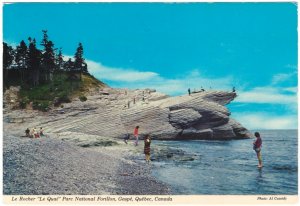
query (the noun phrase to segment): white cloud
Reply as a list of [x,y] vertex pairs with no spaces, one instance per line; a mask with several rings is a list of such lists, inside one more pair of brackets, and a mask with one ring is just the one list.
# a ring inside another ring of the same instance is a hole
[[282,88],[283,91],[285,91],[293,93],[297,93],[298,89],[297,87],[288,87],[286,88]]
[[291,72],[293,73],[281,73],[274,75],[272,79],[272,83],[270,84],[274,85],[287,81],[295,75],[298,73],[294,72]]
[[235,113],[233,117],[235,119],[248,129],[297,129],[298,124],[298,120],[297,115],[283,115],[279,116],[271,114],[265,113]]
[[135,89],[136,88],[153,88],[161,92],[171,95],[176,95],[186,93],[188,88],[195,89],[199,90],[202,87],[206,89],[213,87],[213,89],[222,89],[226,88],[231,89],[232,85],[232,77],[216,78],[208,78],[204,77],[200,74],[199,70],[196,69],[179,77],[171,79],[165,78],[154,72],[146,71],[138,71],[133,69],[115,68],[105,66],[98,62],[87,60],[86,61],[88,65],[89,72],[99,79],[103,80],[116,81],[110,86],[129,88]]
[[[258,87],[248,91],[239,91],[238,96],[235,101],[237,102],[246,103],[260,103],[281,104],[296,104],[297,102],[297,95],[295,94],[284,94],[283,91],[287,89],[267,87]],[[293,91],[295,90],[290,90]]]
[[86,60],[87,64],[88,64],[89,72],[98,78],[104,80],[116,81],[127,82],[132,82],[147,81],[154,78],[158,76],[158,74],[153,72],[143,72],[132,69],[114,68],[105,66],[100,63],[89,60]]

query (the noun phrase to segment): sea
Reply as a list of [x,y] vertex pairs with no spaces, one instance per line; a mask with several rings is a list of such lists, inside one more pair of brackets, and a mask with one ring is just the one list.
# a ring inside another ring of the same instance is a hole
[[257,168],[258,163],[256,155],[252,145],[254,139],[219,141],[196,140],[186,141],[153,141],[151,146],[160,145],[181,150],[186,154],[190,154],[196,157],[193,161],[178,161],[174,160],[156,161],[152,161],[153,166],[152,173],[159,180],[169,185],[173,194],[183,195],[254,195],[273,194],[298,195],[298,130],[265,130],[260,132],[263,142],[262,149],[263,169]]

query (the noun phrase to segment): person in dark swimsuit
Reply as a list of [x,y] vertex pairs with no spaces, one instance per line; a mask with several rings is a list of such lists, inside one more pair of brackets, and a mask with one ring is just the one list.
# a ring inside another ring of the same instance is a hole
[[146,162],[149,163],[150,161],[150,151],[151,139],[149,134],[148,133],[145,137],[144,142],[144,151]]

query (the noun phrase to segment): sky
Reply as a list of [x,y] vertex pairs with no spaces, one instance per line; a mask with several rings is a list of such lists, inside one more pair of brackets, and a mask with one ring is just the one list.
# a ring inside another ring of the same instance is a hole
[[152,88],[172,96],[186,94],[189,87],[192,91],[199,88],[231,91],[235,86],[238,96],[229,106],[232,117],[249,129],[296,129],[298,124],[297,104],[298,76],[298,62],[297,3],[276,3],[23,3],[5,4],[3,8],[3,40],[14,47],[22,40],[27,41],[28,37],[35,37],[39,43],[42,38],[42,30],[48,30],[49,39],[53,41],[56,48],[62,48],[65,57],[73,57],[79,42],[83,43],[84,51],[84,56],[88,64],[88,70],[96,77],[112,87],[133,88]]

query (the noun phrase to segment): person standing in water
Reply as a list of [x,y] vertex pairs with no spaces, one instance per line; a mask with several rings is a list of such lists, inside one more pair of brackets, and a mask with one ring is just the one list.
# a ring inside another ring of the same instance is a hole
[[150,149],[151,139],[149,134],[148,133],[145,137],[144,142],[144,149],[145,159],[148,164],[150,161]]
[[253,148],[255,151],[256,152],[259,164],[258,163],[258,168],[262,168],[263,167],[262,163],[261,150],[262,144],[262,140],[260,136],[260,133],[259,132],[255,132],[256,141],[253,142]]
[[135,144],[136,147],[138,144],[138,138],[139,140],[138,132],[139,126],[136,126],[134,130]]

